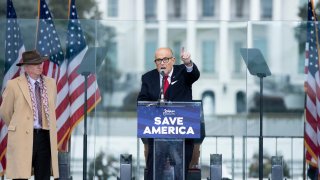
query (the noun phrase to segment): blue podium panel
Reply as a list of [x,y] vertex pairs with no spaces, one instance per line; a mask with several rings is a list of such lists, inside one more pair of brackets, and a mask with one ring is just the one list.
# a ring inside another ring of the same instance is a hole
[[[161,103],[157,102],[139,101],[137,107],[137,116],[138,124],[137,122],[138,130],[137,135],[138,137],[146,140],[145,142],[152,143],[148,145],[149,148],[153,148],[152,154],[153,158],[153,163],[151,162],[149,166],[153,165],[152,168],[148,166],[152,173],[148,178],[153,177],[153,180],[185,180],[185,174],[186,170],[185,163],[185,139],[201,139],[201,123],[202,105],[201,101],[183,102],[169,102]],[[148,141],[145,139],[148,138]]]
[[201,132],[200,125],[201,117],[200,119],[201,106],[201,102],[175,102],[167,103],[163,105],[159,105],[158,103],[150,102],[139,102],[137,107],[138,125],[138,138],[180,138],[184,139],[186,138],[199,139]]
[[184,166],[184,139],[155,139],[154,142],[154,165],[153,163],[154,169],[154,180],[183,180],[185,179]]

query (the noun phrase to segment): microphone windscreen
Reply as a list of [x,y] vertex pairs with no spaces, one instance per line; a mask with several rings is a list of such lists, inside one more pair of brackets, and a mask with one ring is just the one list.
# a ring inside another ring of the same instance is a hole
[[161,70],[160,73],[162,76],[165,76],[165,74],[164,70]]

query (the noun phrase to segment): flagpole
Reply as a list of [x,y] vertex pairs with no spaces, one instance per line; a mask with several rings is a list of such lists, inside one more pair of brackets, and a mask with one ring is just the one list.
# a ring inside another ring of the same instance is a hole
[[83,180],[86,180],[87,178],[87,85],[88,87],[87,79],[90,73],[91,72],[84,72],[80,74],[84,76],[84,127],[83,144],[83,176]]
[[259,180],[262,180],[263,178],[263,77],[265,77],[265,74],[259,73],[257,75],[260,79],[260,114],[260,127],[259,144]]
[[[303,180],[307,179],[306,178],[306,163],[305,152],[306,154],[305,149],[305,145],[303,145]],[[305,130],[305,121],[304,123],[304,132]]]
[[36,30],[35,43],[35,47],[34,47],[36,50],[38,38],[38,32],[40,17],[40,0],[38,0],[38,16],[37,21],[38,19]]
[[[306,158],[305,153],[306,155],[305,143],[305,139],[303,139],[303,180],[307,179],[306,178]],[[306,119],[306,111],[304,108],[304,137],[305,135]],[[306,94],[305,92],[304,100],[305,106],[303,107],[306,107]],[[306,93],[306,86],[304,88]]]

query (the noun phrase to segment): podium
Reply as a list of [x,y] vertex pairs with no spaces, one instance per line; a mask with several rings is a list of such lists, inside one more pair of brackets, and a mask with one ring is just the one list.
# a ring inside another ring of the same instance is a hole
[[[204,126],[202,109],[202,105],[201,101],[183,102],[168,102],[162,103],[150,101],[138,101],[137,108],[138,129],[137,134],[138,138],[142,138],[143,143],[148,144],[149,155],[151,152],[153,156],[148,156],[148,158],[152,158],[152,164],[149,159],[146,167],[150,168],[148,174],[153,175],[146,179],[161,180],[186,180],[186,171],[188,168],[186,163],[191,160],[193,148],[193,143],[201,143],[204,137]],[[187,156],[189,160],[184,159]]]

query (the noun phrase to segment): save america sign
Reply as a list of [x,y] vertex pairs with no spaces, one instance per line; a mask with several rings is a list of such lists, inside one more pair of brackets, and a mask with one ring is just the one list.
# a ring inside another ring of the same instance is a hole
[[150,106],[138,105],[137,109],[138,123],[138,137],[141,138],[200,138],[200,106],[195,105],[183,106]]

